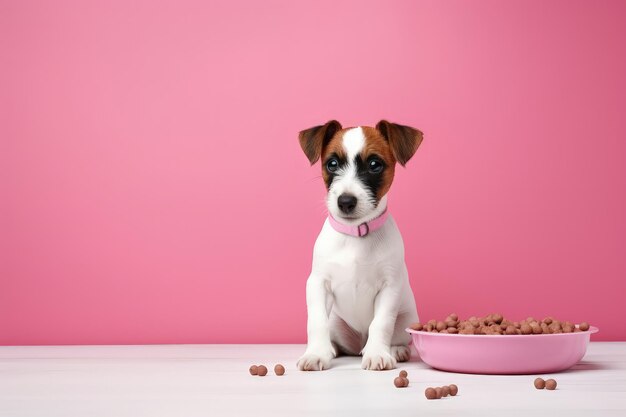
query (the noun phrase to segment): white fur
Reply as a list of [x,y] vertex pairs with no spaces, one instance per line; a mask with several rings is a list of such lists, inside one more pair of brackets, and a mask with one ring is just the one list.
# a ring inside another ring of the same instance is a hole
[[[362,368],[374,370],[394,369],[397,361],[407,361],[410,355],[408,344],[411,337],[403,330],[418,319],[414,298],[409,282],[407,270],[404,260],[404,247],[402,238],[394,220],[390,215],[383,227],[364,237],[356,237],[343,234],[334,230],[326,219],[314,247],[312,270],[306,285],[308,345],[304,354],[296,364],[300,370],[321,370],[329,368],[331,360],[338,354],[338,350],[355,355],[362,354]],[[356,177],[356,169],[352,161],[364,146],[365,139],[361,128],[354,128],[344,133],[343,144],[350,162],[343,172],[337,173],[326,198],[330,213],[344,223],[357,224],[371,220],[383,212],[387,205],[387,196],[383,197],[377,205]],[[354,218],[348,219],[342,217],[335,201],[342,192],[351,192],[358,200]]]
[[355,156],[361,152],[365,144],[365,137],[363,131],[361,127],[355,127],[344,132],[342,140],[342,144],[346,152],[348,160],[353,160]]

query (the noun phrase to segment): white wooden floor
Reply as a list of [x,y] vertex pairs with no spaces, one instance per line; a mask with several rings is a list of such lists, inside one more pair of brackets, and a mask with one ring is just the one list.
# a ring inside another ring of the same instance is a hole
[[[559,383],[557,391],[538,391],[533,388],[534,376],[485,376],[448,373],[433,370],[415,359],[401,367],[409,372],[410,386],[404,389],[395,388],[392,382],[399,370],[380,372],[360,370],[360,358],[338,358],[332,369],[321,372],[300,372],[295,369],[296,360],[304,350],[304,345],[190,345],[36,347],[0,347],[0,417],[104,416],[108,417],[173,416],[393,416],[551,416],[626,416],[626,342],[612,343],[593,342],[582,362],[567,372],[552,375]],[[422,393],[427,386],[438,386],[451,383],[459,385],[459,396],[427,401]],[[253,377],[247,372],[250,364],[265,364],[270,370],[267,377]],[[274,363],[282,363],[287,369],[285,376],[278,377],[273,374]]]

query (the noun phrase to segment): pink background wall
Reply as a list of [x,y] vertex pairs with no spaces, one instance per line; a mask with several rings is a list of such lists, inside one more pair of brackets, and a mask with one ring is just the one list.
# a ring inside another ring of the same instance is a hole
[[310,168],[298,145],[297,131],[335,117],[346,125],[374,125],[381,117],[418,127],[425,133],[424,143],[406,169],[398,170],[389,205],[404,235],[408,268],[422,318],[428,319],[455,311],[463,316],[498,311],[517,318],[550,314],[574,321],[586,320],[602,328],[596,340],[626,340],[626,302],[626,2],[617,1],[346,2],[124,1],[1,1],[0,17],[0,344],[304,342],[306,317],[304,293],[313,243],[325,216],[319,167]]

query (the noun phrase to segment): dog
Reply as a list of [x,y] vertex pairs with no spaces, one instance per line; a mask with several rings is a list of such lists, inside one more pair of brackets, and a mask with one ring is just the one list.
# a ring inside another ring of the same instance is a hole
[[404,245],[399,229],[388,211],[388,193],[393,181],[396,163],[404,166],[415,153],[423,139],[423,133],[414,128],[381,120],[375,128],[364,126],[343,128],[339,122],[332,120],[325,124],[301,131],[298,136],[301,147],[312,166],[321,159],[322,177],[327,189],[328,216],[315,243],[311,272],[306,284],[307,324],[308,347],[297,363],[298,370],[311,371],[328,369],[332,359],[339,354],[355,356],[362,355],[361,368],[369,370],[386,370],[396,368],[396,363],[410,360],[409,335],[404,331],[410,324],[419,320],[404,258]]

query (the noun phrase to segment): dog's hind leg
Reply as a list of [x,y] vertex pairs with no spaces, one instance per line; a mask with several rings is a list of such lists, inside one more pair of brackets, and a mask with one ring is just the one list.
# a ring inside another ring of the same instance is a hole
[[409,313],[402,313],[397,316],[391,343],[391,353],[395,358],[397,362],[405,362],[409,360],[411,355],[410,343],[411,339],[410,335],[404,330],[417,320],[417,313],[407,312]]

